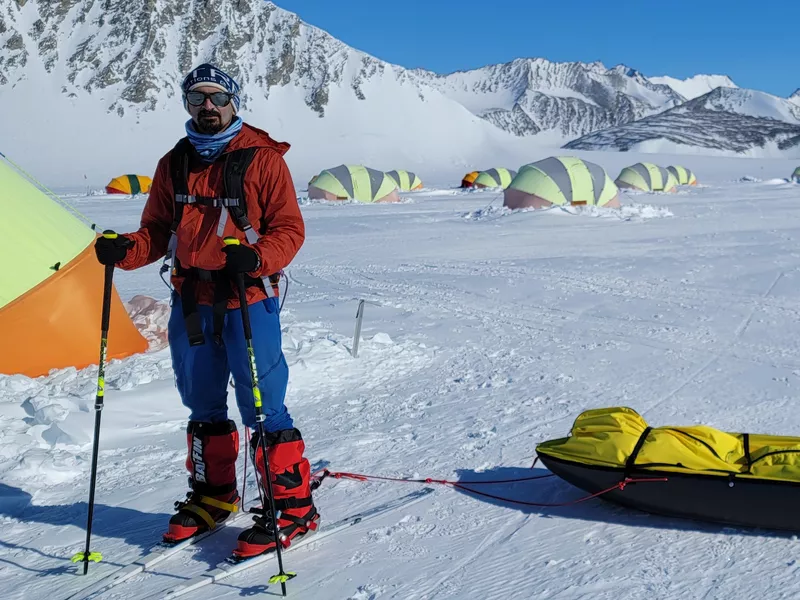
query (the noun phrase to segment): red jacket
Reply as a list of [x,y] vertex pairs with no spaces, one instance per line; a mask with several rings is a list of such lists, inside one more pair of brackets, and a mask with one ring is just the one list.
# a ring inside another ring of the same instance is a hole
[[[249,274],[255,277],[264,277],[278,272],[290,263],[304,242],[305,229],[289,170],[283,158],[290,144],[276,142],[265,132],[245,124],[224,152],[251,147],[259,148],[246,173],[244,186],[247,205],[247,216],[253,228],[261,236],[253,247],[261,258],[261,270]],[[136,243],[119,266],[126,270],[136,269],[163,258],[167,251],[175,205],[170,170],[170,151],[159,161],[148,199],[143,211],[140,230],[127,236]],[[182,267],[197,267],[208,270],[219,270],[225,266],[222,237],[234,236],[247,246],[244,233],[236,227],[232,219],[228,218],[221,238],[217,230],[222,209],[188,203],[184,209],[177,235],[178,241],[176,256]],[[221,159],[210,165],[192,159],[188,178],[189,194],[198,196],[224,197]],[[199,304],[213,305],[213,284],[199,281],[196,285]],[[262,289],[251,286],[248,290],[248,304],[262,300],[267,296]],[[173,275],[172,282],[176,290],[180,294],[182,278]],[[239,307],[238,299],[232,298],[228,304],[229,308]]]

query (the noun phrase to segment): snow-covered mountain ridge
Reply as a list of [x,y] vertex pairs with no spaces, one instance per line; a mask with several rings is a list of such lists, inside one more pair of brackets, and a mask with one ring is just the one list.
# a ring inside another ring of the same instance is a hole
[[[102,179],[118,170],[151,172],[156,159],[178,138],[185,115],[179,100],[182,75],[200,61],[215,61],[243,83],[243,112],[251,122],[294,144],[289,164],[306,176],[335,162],[366,162],[381,168],[472,168],[490,157],[493,164],[524,162],[544,141],[555,146],[592,132],[622,125],[683,105],[689,96],[715,85],[735,85],[725,76],[699,76],[683,81],[667,77],[650,78],[623,64],[608,69],[600,63],[556,63],[537,57],[446,75],[395,66],[351,47],[270,2],[259,0],[155,0],[141,3],[113,0],[0,0],[0,101],[6,109],[0,118],[6,149],[33,168],[46,164],[55,180]],[[796,97],[785,106],[799,106]]]
[[652,83],[665,84],[669,86],[688,100],[701,96],[719,87],[728,88],[736,88],[738,87],[727,75],[696,75],[683,80],[674,78],[669,76],[651,77],[649,78]]
[[268,100],[276,88],[296,87],[307,107],[324,118],[334,88],[347,89],[350,102],[368,101],[365,86],[388,75],[423,98],[434,89],[492,123],[516,135],[529,135],[548,130],[571,136],[630,121],[675,106],[685,98],[667,84],[652,81],[624,64],[608,69],[600,63],[554,63],[541,58],[520,59],[467,72],[441,76],[422,70],[409,71],[349,47],[320,29],[303,23],[296,15],[263,0],[210,0],[201,4],[170,0],[139,4],[138,8],[119,0],[66,0],[56,3],[49,0],[1,0],[0,5],[0,90],[29,77],[30,70],[42,70],[63,94],[78,101],[85,94],[97,95],[112,90],[119,92],[106,100],[106,108],[124,116],[126,112],[142,113],[156,110],[166,101],[179,95],[180,77],[201,59],[221,64],[243,83],[245,108],[258,96]]
[[698,148],[744,154],[756,152],[774,153],[800,157],[800,106],[791,101],[753,90],[720,88],[663,112],[634,122],[592,133],[567,143],[564,147],[568,149],[595,150],[613,150],[674,151]]
[[637,119],[680,104],[685,99],[668,85],[653,83],[638,72],[623,65],[608,69],[600,63],[557,63],[539,58],[529,59],[518,59],[506,64],[494,65],[471,71],[439,76],[429,72],[418,70],[414,72],[417,80],[433,87],[462,104],[474,113],[517,135],[530,135],[546,130],[557,131],[569,137]]

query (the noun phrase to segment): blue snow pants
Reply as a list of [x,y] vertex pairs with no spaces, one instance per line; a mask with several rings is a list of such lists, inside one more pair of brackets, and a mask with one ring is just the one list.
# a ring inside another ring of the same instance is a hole
[[[198,305],[206,340],[204,345],[190,346],[186,330],[180,297],[173,293],[171,312],[168,327],[168,336],[177,388],[183,403],[191,411],[190,420],[204,422],[225,422],[228,418],[227,398],[229,377],[233,377],[237,403],[243,423],[253,429],[256,423],[253,393],[240,309],[229,309],[226,315],[222,334],[223,345],[214,342],[212,306]],[[264,426],[267,433],[293,428],[293,422],[284,404],[288,380],[288,367],[282,351],[278,298],[270,298],[250,305],[249,309],[259,384],[263,405],[262,410],[266,418]]]

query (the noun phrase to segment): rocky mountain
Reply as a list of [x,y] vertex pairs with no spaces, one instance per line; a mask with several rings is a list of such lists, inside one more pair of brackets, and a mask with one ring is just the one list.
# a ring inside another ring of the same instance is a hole
[[61,79],[63,93],[69,95],[96,94],[112,88],[120,94],[108,107],[122,116],[127,111],[141,112],[154,111],[162,100],[178,96],[181,76],[201,59],[219,63],[244,84],[244,107],[257,95],[268,99],[276,88],[291,85],[304,90],[303,103],[320,116],[324,116],[332,86],[347,81],[355,98],[363,98],[362,82],[389,71],[398,76],[404,71],[352,49],[321,30],[305,25],[297,16],[262,0],[207,0],[200,2],[165,0],[132,3],[126,0],[1,0],[0,5],[0,85],[12,85],[25,78],[30,69],[41,66],[47,74]]
[[[183,74],[201,61],[217,62],[243,84],[242,110],[248,121],[293,144],[287,159],[299,178],[340,162],[362,162],[375,167],[459,171],[485,163],[518,165],[520,156],[530,156],[544,141],[560,143],[588,133],[621,126],[684,105],[687,94],[718,82],[715,76],[692,80],[650,79],[623,64],[609,69],[599,63],[558,63],[540,59],[524,59],[446,76],[392,65],[350,47],[271,2],[255,0],[0,0],[0,130],[0,148],[31,168],[44,167],[54,181],[100,181],[122,172],[151,172],[158,158],[181,134],[186,116],[181,104],[179,87]],[[800,106],[794,99],[785,106]]]
[[600,63],[556,63],[541,59],[525,59],[442,77],[426,71],[409,71],[350,48],[321,30],[304,24],[297,16],[262,0],[207,0],[201,3],[176,0],[137,3],[115,0],[0,0],[0,86],[15,85],[36,62],[60,82],[62,94],[75,98],[85,94],[97,94],[113,88],[116,93],[106,108],[119,114],[155,111],[163,100],[178,97],[180,76],[202,58],[226,66],[244,85],[243,105],[246,109],[256,96],[268,99],[276,88],[295,87],[301,91],[304,104],[323,118],[334,87],[347,89],[353,101],[366,101],[365,84],[389,75],[400,84],[411,86],[422,97],[433,88],[500,128],[522,137],[547,130],[570,137],[630,121],[677,105],[685,99],[669,85],[654,83],[636,71],[621,65],[608,70]]
[[681,80],[667,76],[653,77],[649,77],[650,82],[661,84],[666,84],[686,99],[690,100],[703,95],[719,87],[730,88],[734,88],[738,87],[728,76],[722,75],[698,75]]
[[435,90],[418,82],[408,71],[348,47],[325,32],[302,22],[296,15],[262,0],[150,0],[141,3],[124,0],[0,0],[0,128],[3,132],[2,150],[32,168],[42,164],[56,181],[95,181],[133,170],[150,174],[158,158],[180,137],[186,116],[180,98],[180,83],[184,74],[199,62],[212,61],[229,71],[243,85],[242,112],[248,121],[293,144],[287,159],[300,179],[320,169],[344,162],[362,162],[378,168],[445,168],[461,171],[482,160],[484,153],[510,156],[509,139],[513,137]]
[[706,109],[715,111],[736,113],[760,118],[771,119],[793,123],[800,123],[800,106],[789,100],[756,90],[740,89],[718,88],[685,104],[680,108],[685,112],[689,112],[699,109]]
[[718,88],[706,94],[664,112],[623,125],[592,133],[567,143],[563,148],[586,150],[650,151],[663,150],[679,151],[681,147],[700,148],[740,153],[763,151],[768,153],[772,151],[797,153],[800,149],[800,106],[788,100],[753,90]]
[[447,75],[438,75],[417,69],[411,73],[416,81],[431,86],[476,114],[501,128],[518,136],[532,135],[544,131],[552,131],[567,137],[579,136],[585,133],[628,122],[679,105],[686,99],[668,85],[653,82],[637,71],[621,65],[608,69],[601,63],[557,63],[540,58],[530,59],[518,59],[508,63]]

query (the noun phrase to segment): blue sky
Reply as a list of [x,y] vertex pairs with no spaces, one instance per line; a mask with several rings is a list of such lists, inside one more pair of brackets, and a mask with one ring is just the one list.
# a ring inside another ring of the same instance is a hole
[[800,86],[800,0],[708,0],[655,2],[646,0],[438,0],[274,0],[278,6],[299,14],[304,21],[323,29],[352,46],[384,60],[410,68],[420,67],[441,73],[464,70],[523,57],[542,57],[556,61],[601,61],[610,67],[623,62],[649,76],[666,75],[683,78],[699,73],[728,74],[739,87],[755,88],[785,97]]

